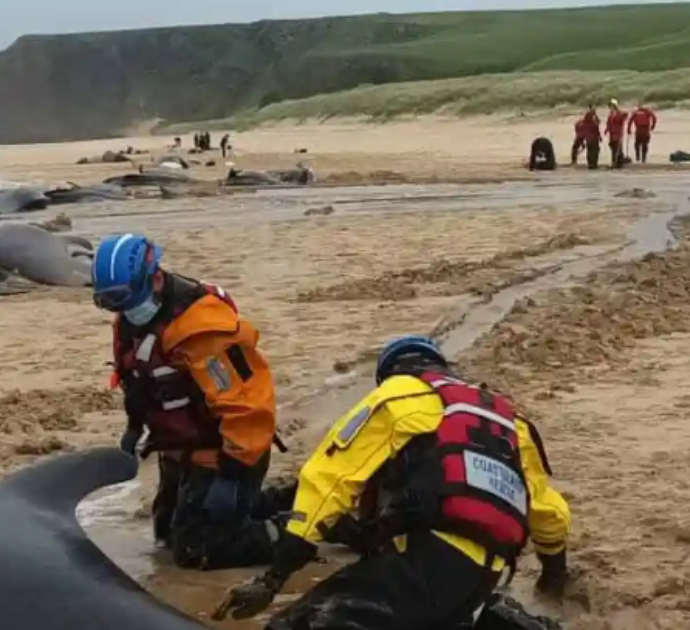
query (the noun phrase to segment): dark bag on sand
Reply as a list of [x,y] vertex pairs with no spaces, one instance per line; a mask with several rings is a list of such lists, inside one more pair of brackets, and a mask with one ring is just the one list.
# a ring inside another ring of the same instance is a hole
[[690,162],[690,153],[679,150],[674,152],[669,155],[669,161],[673,163],[681,163]]

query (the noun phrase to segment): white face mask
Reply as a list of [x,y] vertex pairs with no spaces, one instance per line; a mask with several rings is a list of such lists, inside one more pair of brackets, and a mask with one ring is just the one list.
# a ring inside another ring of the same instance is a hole
[[153,296],[152,296],[140,305],[123,313],[124,317],[134,326],[143,326],[149,323],[159,311],[161,305],[154,300]]

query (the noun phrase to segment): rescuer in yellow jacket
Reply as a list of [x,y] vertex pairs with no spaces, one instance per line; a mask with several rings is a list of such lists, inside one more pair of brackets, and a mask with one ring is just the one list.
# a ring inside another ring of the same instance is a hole
[[113,329],[114,372],[112,385],[122,387],[128,424],[121,441],[121,448],[133,454],[146,429],[148,433],[142,453],[159,453],[160,485],[153,507],[155,539],[172,549],[175,562],[184,567],[207,569],[267,563],[272,559],[277,530],[271,521],[257,522],[248,519],[267,470],[272,442],[275,437],[275,392],[269,367],[257,348],[259,336],[251,324],[240,316],[233,301],[222,288],[166,272],[160,268],[161,249],[142,235],[128,234],[106,237],[95,252],[92,269],[95,305],[116,314]]
[[489,600],[505,568],[513,566],[529,538],[532,542],[544,567],[536,585],[541,591],[560,593],[566,577],[566,543],[571,522],[567,501],[549,485],[550,468],[536,428],[515,414],[509,401],[481,387],[474,387],[453,376],[439,348],[428,338],[413,336],[395,340],[383,350],[377,365],[377,389],[337,421],[301,470],[291,517],[271,568],[261,577],[231,590],[214,614],[221,619],[232,608],[234,618],[251,617],[267,607],[291,575],[315,558],[319,542],[344,542],[361,551],[362,559],[331,576],[271,620],[267,628],[310,630],[409,628],[422,630],[468,619]]

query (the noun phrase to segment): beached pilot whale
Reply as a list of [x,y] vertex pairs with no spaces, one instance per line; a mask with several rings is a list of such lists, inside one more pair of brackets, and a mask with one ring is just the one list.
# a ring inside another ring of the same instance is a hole
[[0,214],[11,214],[25,212],[29,212],[46,209],[51,200],[44,193],[44,191],[34,186],[20,185],[12,188],[0,189]]
[[93,246],[89,240],[75,235],[52,233],[38,226],[18,223],[8,223],[0,227],[0,269],[16,273],[22,277],[40,284],[59,286],[91,286],[91,257],[93,253]]
[[45,191],[45,195],[50,201],[51,205],[92,202],[96,202],[109,200],[114,201],[120,201],[127,200],[128,196],[126,191],[123,187],[112,184],[99,184],[88,186],[80,186],[69,181],[66,187],[58,187]]
[[75,513],[78,504],[93,491],[133,479],[137,473],[136,459],[115,448],[99,448],[91,450],[61,455],[15,473],[0,483],[0,554],[4,579],[0,595],[0,624],[4,630],[186,630],[203,630],[205,626],[153,597],[115,565],[86,535],[77,521]]

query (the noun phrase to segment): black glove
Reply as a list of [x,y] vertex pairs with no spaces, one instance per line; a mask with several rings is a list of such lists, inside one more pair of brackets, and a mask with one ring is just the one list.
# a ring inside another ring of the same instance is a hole
[[213,620],[223,620],[230,609],[234,609],[232,615],[234,619],[243,619],[257,615],[268,607],[291,575],[316,558],[318,549],[316,545],[286,531],[282,536],[276,548],[276,557],[271,568],[262,576],[240,586],[229,589],[223,599],[218,605],[212,615]]
[[298,571],[317,558],[318,550],[318,546],[286,530],[283,530],[280,539],[276,546],[276,552],[272,567],[270,571],[271,576],[277,580],[283,579],[285,581],[292,574]]
[[122,435],[120,441],[120,449],[125,452],[135,457],[137,445],[143,434],[143,429],[138,427],[129,426]]
[[230,589],[211,615],[213,620],[223,620],[231,610],[233,619],[239,620],[254,617],[268,608],[284,584],[284,580],[278,579],[268,573],[263,576],[254,579],[248,582]]

